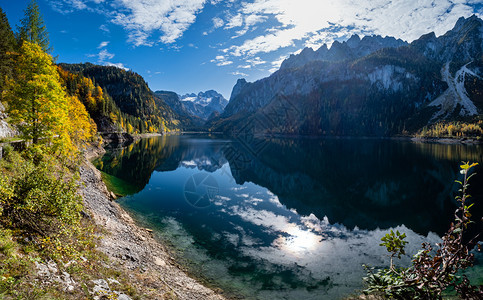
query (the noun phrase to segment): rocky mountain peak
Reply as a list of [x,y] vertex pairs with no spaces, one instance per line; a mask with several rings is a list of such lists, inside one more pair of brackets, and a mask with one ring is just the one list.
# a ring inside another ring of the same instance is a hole
[[359,36],[355,34],[354,33],[347,41],[347,45],[351,48],[353,49],[356,48],[359,44],[361,40]]
[[213,90],[209,90],[207,91],[198,93],[198,97],[201,98],[205,97],[205,98],[209,97],[216,98],[225,98],[222,95],[217,92]]
[[434,33],[430,33],[422,36],[410,45],[418,50],[431,59],[435,59],[442,63],[452,61],[460,67],[477,57],[480,57],[483,53],[483,20],[474,15],[468,18],[460,17],[453,28],[440,37],[436,37]]
[[206,121],[214,112],[222,113],[224,109],[228,102],[221,94],[213,90],[209,90],[204,92],[199,92],[198,94],[192,93],[187,94],[183,96],[179,96],[181,102],[185,110],[190,114],[198,117]]
[[311,48],[305,48],[297,55],[292,55],[283,62],[280,69],[298,68],[314,61],[341,61],[349,59],[358,58],[370,54],[383,48],[395,48],[407,45],[408,44],[400,39],[396,39],[393,37],[381,37],[380,35],[366,36],[361,39],[358,35],[352,35],[346,42],[334,41],[329,49],[327,45],[323,44],[320,48],[315,51]]
[[248,84],[246,80],[243,78],[239,79],[238,79],[235,85],[232,90],[231,96],[230,97],[230,101],[236,97],[244,87]]
[[473,15],[467,18],[461,17],[459,18],[454,27],[452,30],[453,31],[459,31],[464,30],[467,25],[472,24],[483,24],[483,20],[482,20],[475,15],[473,13]]

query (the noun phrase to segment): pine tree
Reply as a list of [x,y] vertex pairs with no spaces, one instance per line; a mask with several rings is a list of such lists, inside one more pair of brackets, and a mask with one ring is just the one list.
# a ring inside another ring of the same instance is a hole
[[13,63],[11,59],[10,54],[14,50],[15,46],[15,40],[14,35],[9,24],[7,17],[4,11],[0,7],[0,101],[2,98],[2,93],[4,89],[5,85],[5,79],[12,75]]
[[6,87],[5,100],[7,100],[8,106],[8,113],[14,123],[26,139],[32,139],[34,143],[37,143],[43,138],[51,139],[57,136],[56,141],[63,142],[62,139],[68,137],[69,129],[66,127],[69,125],[68,112],[68,102],[65,92],[60,83],[59,75],[50,55],[44,52],[39,45],[24,41],[20,49],[20,53],[15,62],[15,80],[8,80]]
[[40,45],[44,52],[50,53],[51,51],[49,44],[49,38],[47,30],[40,12],[39,7],[36,1],[32,0],[25,11],[25,16],[21,21],[21,25],[18,29],[18,36],[19,44],[23,41],[28,41]]

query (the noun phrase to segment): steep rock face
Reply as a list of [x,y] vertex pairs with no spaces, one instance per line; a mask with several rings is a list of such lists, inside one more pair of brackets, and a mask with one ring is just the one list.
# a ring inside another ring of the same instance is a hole
[[247,82],[243,77],[242,79],[238,79],[237,82],[233,88],[232,91],[230,98],[231,99],[236,97],[247,84]]
[[193,93],[184,95],[179,98],[181,102],[187,112],[204,120],[207,120],[214,112],[221,113],[224,109],[228,103],[228,102],[222,95],[217,92],[213,90],[211,90],[204,92],[199,92],[197,95]]
[[448,61],[442,69],[441,72],[443,79],[448,85],[448,89],[428,105],[431,106],[440,107],[440,110],[433,115],[431,119],[435,120],[448,117],[458,109],[459,109],[459,115],[464,116],[472,116],[478,114],[478,110],[475,104],[470,100],[464,84],[468,77],[473,77],[476,79],[481,80],[482,78],[474,72],[468,69],[467,67],[470,63],[466,64],[456,72],[455,76],[453,77],[450,72],[450,64]]
[[0,139],[2,138],[6,138],[15,136],[17,134],[16,133],[9,125],[6,121],[7,115],[4,113],[5,109],[1,102],[0,103]]
[[431,117],[431,121],[437,121],[441,119],[447,119],[476,116],[481,112],[482,107],[481,91],[483,87],[483,21],[474,15],[466,19],[461,17],[453,28],[441,37],[437,38],[433,34],[428,37],[424,36],[419,40],[412,43],[412,46],[424,49],[423,53],[427,56],[440,63],[440,72],[442,80],[447,84],[448,88],[428,105],[439,109]]
[[211,125],[218,131],[236,132],[248,124],[257,132],[268,133],[324,135],[390,135],[410,131],[415,131],[432,122],[473,117],[481,113],[483,106],[482,92],[483,88],[483,21],[475,16],[466,19],[461,18],[452,30],[439,38],[432,33],[423,36],[409,45],[393,38],[372,37],[360,39],[356,36],[343,43],[335,42],[329,50],[325,45],[315,51],[306,47],[301,53],[286,60],[280,69],[269,77],[250,83],[239,81],[234,87],[230,101],[225,110]]
[[165,102],[172,110],[181,115],[189,115],[188,111],[186,109],[181,102],[181,101],[178,94],[174,92],[168,91],[157,91],[154,93],[159,102],[159,100],[161,100]]
[[168,106],[175,112],[182,123],[181,127],[185,130],[197,130],[203,125],[204,121],[200,118],[190,113],[182,103],[178,94],[174,92],[168,91],[156,91],[154,94],[156,104],[160,106],[164,104]]
[[474,60],[481,59],[483,44],[483,21],[474,15],[466,19],[461,17],[457,22],[454,28],[442,36],[437,39],[440,41],[440,47],[435,49],[437,54],[436,58],[442,62],[446,62],[451,61],[456,64],[454,69],[451,71],[453,72],[462,65]]

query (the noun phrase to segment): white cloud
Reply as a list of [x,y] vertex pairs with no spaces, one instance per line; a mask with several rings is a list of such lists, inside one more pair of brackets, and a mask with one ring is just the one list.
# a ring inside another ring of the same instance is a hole
[[109,43],[109,41],[104,41],[102,42],[101,42],[97,48],[100,49],[106,47]]
[[224,25],[224,21],[220,18],[216,17],[212,19],[213,23],[213,25],[215,29],[218,28],[222,27]]
[[123,69],[126,71],[130,70],[128,69],[130,68],[125,67],[123,63],[115,63],[107,62],[103,65],[109,66],[113,66],[118,68]]
[[261,61],[260,57],[254,57],[256,58],[248,59],[247,58],[246,62],[253,66],[260,65],[260,64],[264,64],[267,62],[262,60]]
[[86,4],[81,0],[70,0],[73,7],[78,10],[82,10],[87,8]]
[[215,30],[222,27],[225,23],[222,18],[217,17],[212,18],[213,26],[209,31],[204,31],[202,34],[206,36],[211,33]]
[[[266,64],[268,62],[261,60],[261,58],[260,57],[257,57],[253,58],[247,59],[244,61],[248,64],[238,65],[237,68],[246,69],[250,69],[258,65]],[[232,74],[235,75],[240,75],[238,74]],[[246,76],[246,74],[243,74],[242,72],[242,74]]]
[[266,20],[267,18],[266,16],[256,15],[248,15],[245,19],[245,23],[247,27],[253,26]]
[[248,31],[248,29],[247,28],[243,28],[243,29],[236,31],[236,35],[233,36],[232,39],[235,38],[245,35]]
[[238,71],[234,71],[236,72],[232,72],[229,74],[236,76],[240,76],[245,77],[249,76],[248,74]]
[[[367,33],[393,36],[409,41],[416,39],[423,34],[433,31],[439,36],[452,28],[459,17],[463,16],[467,17],[474,13],[474,9],[470,5],[475,1],[449,0],[409,0],[405,1],[383,0],[341,0],[337,1],[321,0],[255,0],[243,4],[239,14],[234,17],[229,16],[230,21],[225,28],[229,29],[245,25],[245,32],[255,25],[264,27],[266,34],[260,35],[224,49],[224,52],[236,56],[252,56],[262,53],[268,53],[287,47],[295,45],[295,41],[302,41],[306,46],[317,47],[324,43],[331,43],[335,38],[348,37],[353,34]],[[480,8],[479,15],[481,16],[483,12]]]
[[110,29],[106,26],[108,25],[103,24],[99,26],[99,29],[107,33],[110,33]]
[[170,1],[148,0],[115,0],[109,3],[103,0],[58,0],[51,3],[52,8],[61,13],[69,13],[75,10],[84,10],[94,11],[106,15],[113,23],[121,26],[128,31],[128,41],[132,43],[136,46],[145,45],[152,45],[158,41],[153,41],[152,36],[159,36],[159,41],[168,44],[173,43],[182,36],[185,31],[195,22],[196,16],[204,7],[206,0],[184,0]]
[[102,49],[98,54],[98,58],[99,62],[104,62],[111,59],[116,55],[113,54],[108,52],[107,49]]
[[239,13],[237,15],[228,17],[229,21],[226,25],[224,29],[230,29],[240,27],[242,27],[244,23],[245,25],[243,28],[236,31],[234,36],[232,36],[232,39],[239,37],[244,35],[251,30],[255,29],[253,26],[266,20],[268,16],[256,15],[258,14],[243,15]]
[[219,55],[214,58],[216,59],[212,59],[210,62],[216,63],[217,66],[224,66],[229,65],[233,63],[233,61],[228,61],[226,57],[222,55]]
[[154,0],[116,0],[125,10],[116,12],[113,22],[122,26],[129,31],[129,41],[137,46],[142,45],[151,45],[153,44],[148,38],[155,32],[161,32],[160,41],[167,44],[172,43],[182,36],[184,32],[196,20],[196,15],[204,6],[205,0],[162,1]]
[[102,3],[105,1],[103,0],[50,0],[49,3],[54,11],[56,11],[62,14],[66,14],[81,10],[85,10],[94,11],[96,10],[91,7],[89,7],[90,2],[91,2],[97,5]]
[[109,61],[115,57],[115,54],[110,53],[106,48],[109,43],[108,41],[103,41],[105,42],[101,42],[97,49],[101,49],[99,53],[97,54],[90,54],[86,56],[91,57],[97,57],[98,61],[98,63],[107,66],[112,66],[123,69],[127,71],[130,70],[122,63],[113,63]]
[[229,29],[237,27],[241,27],[243,24],[243,16],[240,14],[238,14],[234,16],[229,16],[229,18],[228,22],[225,27],[225,29]]

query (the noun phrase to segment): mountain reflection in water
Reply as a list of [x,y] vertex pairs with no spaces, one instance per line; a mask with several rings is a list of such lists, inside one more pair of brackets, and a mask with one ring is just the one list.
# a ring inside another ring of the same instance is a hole
[[[132,185],[136,193],[120,199],[120,203],[139,220],[158,230],[159,237],[170,242],[193,272],[200,273],[216,286],[251,299],[281,298],[286,299],[317,299],[342,297],[361,287],[362,263],[383,266],[389,262],[383,248],[379,246],[380,239],[391,227],[407,233],[409,242],[408,253],[415,253],[423,241],[438,242],[439,236],[446,231],[456,205],[453,197],[458,187],[452,183],[459,177],[458,166],[461,161],[483,161],[481,146],[428,144],[421,144],[404,141],[357,139],[276,139],[264,140],[222,139],[211,136],[165,136],[141,140],[126,148],[110,149],[104,157],[95,162],[99,169]],[[474,178],[471,192],[475,199],[482,198],[482,175]],[[410,257],[405,257],[402,262],[407,264]],[[481,205],[476,208],[481,212]]]

